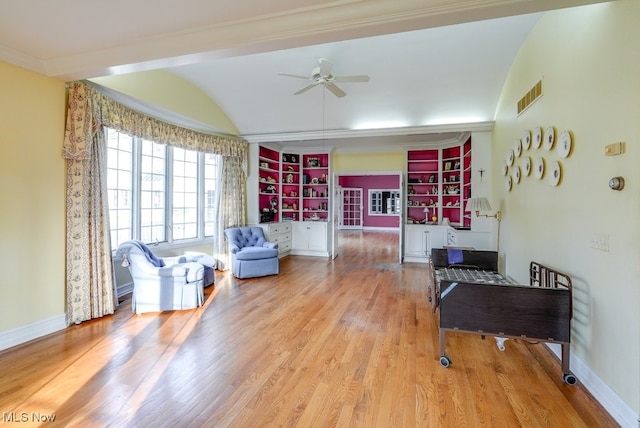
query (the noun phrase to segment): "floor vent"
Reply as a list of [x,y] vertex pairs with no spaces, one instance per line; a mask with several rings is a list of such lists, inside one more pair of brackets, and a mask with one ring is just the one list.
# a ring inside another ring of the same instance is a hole
[[538,98],[542,96],[543,92],[542,80],[540,80],[518,101],[517,106],[517,114],[519,115],[538,99]]

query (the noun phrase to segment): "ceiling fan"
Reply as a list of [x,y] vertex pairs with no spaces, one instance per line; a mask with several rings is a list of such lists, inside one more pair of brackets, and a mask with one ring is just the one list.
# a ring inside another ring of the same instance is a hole
[[343,90],[336,85],[335,82],[369,82],[369,76],[365,75],[339,76],[335,76],[332,71],[334,65],[328,60],[320,57],[319,62],[319,66],[313,69],[310,77],[303,76],[285,73],[278,73],[278,75],[303,79],[312,81],[312,83],[295,92],[294,95],[298,95],[303,93],[318,85],[322,85],[338,97],[343,97],[347,94]]

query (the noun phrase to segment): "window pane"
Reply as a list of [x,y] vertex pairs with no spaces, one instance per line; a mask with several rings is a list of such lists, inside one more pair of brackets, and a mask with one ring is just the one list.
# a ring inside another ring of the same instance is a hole
[[197,177],[198,169],[198,157],[196,152],[178,148],[173,148],[173,171],[172,220],[173,239],[197,238],[198,208],[198,200],[197,196],[198,192],[197,180],[190,177]]
[[131,201],[133,181],[133,172],[132,168],[133,156],[133,137],[108,129],[107,134],[107,184],[109,211],[111,246],[115,248],[123,242],[133,238],[132,221],[133,212]]
[[146,140],[141,140],[141,184],[140,207],[141,241],[146,242],[160,242],[166,240],[165,233],[165,210],[164,199],[166,183],[165,171],[166,153],[166,146]]

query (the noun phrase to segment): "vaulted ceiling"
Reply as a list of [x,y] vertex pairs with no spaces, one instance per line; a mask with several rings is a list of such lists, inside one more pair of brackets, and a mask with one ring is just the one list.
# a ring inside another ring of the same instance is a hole
[[[71,80],[163,69],[196,85],[222,108],[243,136],[251,141],[277,141],[292,145],[309,143],[300,141],[333,138],[338,145],[357,147],[384,144],[392,135],[395,142],[429,141],[454,137],[457,132],[490,127],[506,75],[525,38],[546,10],[602,2],[590,0],[344,0],[340,1],[282,0],[243,2],[226,0],[136,1],[58,0],[50,3],[37,0],[3,0],[0,15],[0,59],[52,77]],[[283,73],[310,77],[320,58],[331,60],[335,76],[368,74],[369,82],[335,82],[347,95],[339,98],[319,85],[298,95],[293,94],[313,81],[279,75]]]

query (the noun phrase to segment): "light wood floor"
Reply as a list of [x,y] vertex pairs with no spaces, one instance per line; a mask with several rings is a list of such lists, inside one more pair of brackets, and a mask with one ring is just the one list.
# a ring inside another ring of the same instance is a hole
[[197,310],[133,316],[127,300],[113,317],[92,321],[0,353],[0,411],[5,419],[26,417],[29,422],[19,426],[37,426],[36,418],[54,414],[56,420],[46,426],[233,427],[289,426],[308,427],[600,427],[617,426],[580,384],[571,387],[563,383],[559,364],[543,345],[508,340],[505,353],[498,350],[493,339],[464,333],[447,335],[447,351],[454,364],[444,369],[439,363],[436,317],[427,303],[427,266],[416,264],[397,265],[397,234],[346,232],[341,235],[342,254],[334,261],[308,257],[289,257],[281,260],[281,275],[241,281],[220,272],[215,290],[210,290],[205,306]]

